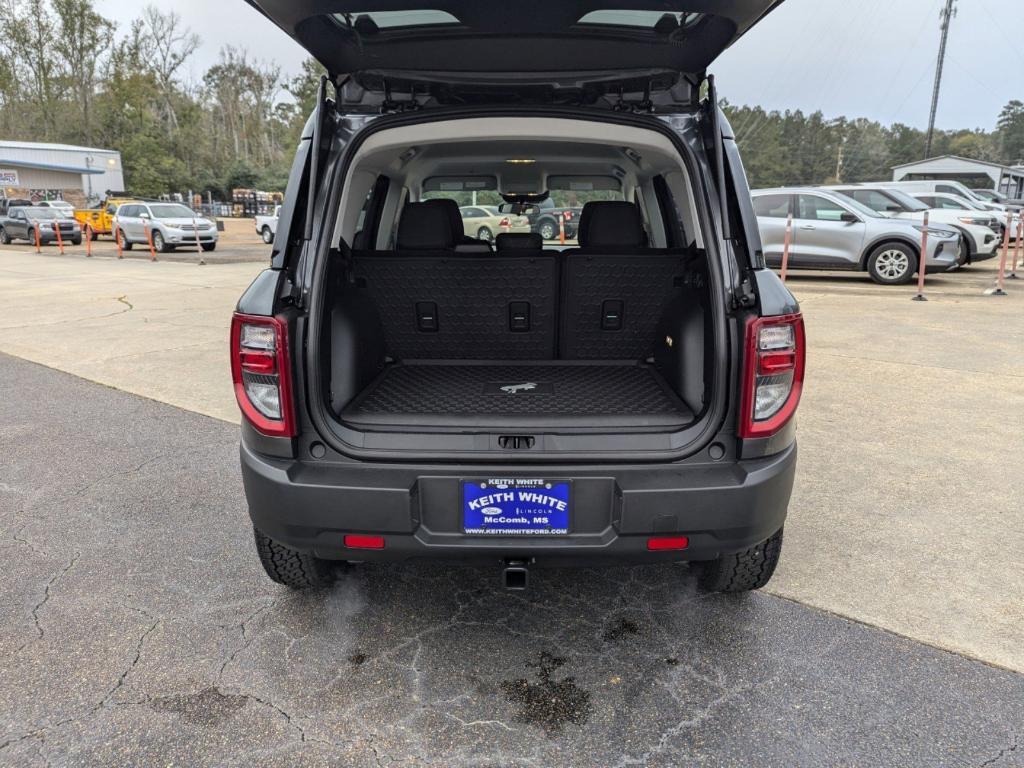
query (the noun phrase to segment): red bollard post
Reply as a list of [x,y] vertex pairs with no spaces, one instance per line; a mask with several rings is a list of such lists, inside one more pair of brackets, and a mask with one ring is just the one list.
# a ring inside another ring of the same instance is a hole
[[1003,244],[1001,251],[997,282],[995,287],[985,291],[983,295],[999,296],[1003,296],[1007,295],[1004,289],[1005,271],[1009,247],[1010,234],[1012,227],[1012,212],[1008,212]]
[[114,226],[113,232],[115,241],[117,248],[117,259],[123,259],[123,247],[122,236],[119,230]]
[[39,225],[37,222],[34,226],[36,252],[41,254],[41,239]]
[[149,224],[144,224],[144,230],[147,240],[151,256],[151,261],[156,261],[157,259],[155,249],[153,243],[152,234],[151,230],[148,225]]
[[561,245],[565,245],[566,241],[565,226],[565,220],[563,216],[559,216],[559,239]]
[[65,255],[64,246],[59,222],[55,222],[53,226],[56,234],[59,250],[61,255]]
[[83,229],[83,236],[85,240],[86,246],[86,256],[91,257],[92,228],[90,224],[86,223]]
[[789,254],[791,245],[793,217],[790,213],[787,217],[782,256],[780,277],[783,283],[785,283],[787,275]]
[[927,249],[928,237],[929,215],[928,211],[925,211],[923,220],[922,233],[920,252],[918,267],[918,286],[917,293],[912,299],[916,301],[927,301],[924,291],[924,287],[926,271]]
[[1018,262],[1022,245],[1022,229],[1024,229],[1024,219],[1018,215],[1018,220],[1016,237],[1010,274],[1006,277],[1009,279],[1019,279],[1015,272]]

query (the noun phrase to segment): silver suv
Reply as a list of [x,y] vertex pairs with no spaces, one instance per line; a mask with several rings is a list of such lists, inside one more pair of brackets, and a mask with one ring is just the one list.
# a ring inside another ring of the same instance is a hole
[[[787,216],[794,215],[788,266],[795,269],[835,269],[866,270],[876,283],[890,285],[911,281],[917,269],[923,227],[919,224],[885,217],[850,198],[818,188],[778,188],[752,191],[752,196],[766,262],[774,266],[781,264]],[[956,266],[960,259],[960,236],[957,231],[943,227],[929,226],[925,265],[928,272],[946,271]]]
[[115,236],[125,250],[131,250],[133,243],[147,245],[150,235],[154,249],[160,252],[168,252],[179,246],[196,246],[197,239],[203,252],[213,251],[216,247],[218,235],[215,223],[197,215],[193,210],[181,204],[160,202],[135,202],[120,204],[115,217]]

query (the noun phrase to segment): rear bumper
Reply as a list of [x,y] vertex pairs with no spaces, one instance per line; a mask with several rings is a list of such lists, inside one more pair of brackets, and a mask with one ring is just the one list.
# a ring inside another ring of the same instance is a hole
[[[781,528],[786,516],[796,466],[796,444],[774,456],[756,460],[647,466],[525,469],[521,467],[424,467],[362,463],[339,464],[276,459],[262,456],[243,443],[241,447],[241,466],[250,515],[255,526],[280,543],[330,559],[385,561],[425,558],[493,562],[508,558],[527,558],[539,566],[548,565],[705,560],[751,547]],[[461,530],[460,479],[505,476],[571,478],[575,486],[569,536],[524,538],[467,536]],[[648,536],[681,533],[691,541],[686,551],[648,552]],[[342,542],[347,532],[384,535],[385,547],[379,550],[346,549]]]

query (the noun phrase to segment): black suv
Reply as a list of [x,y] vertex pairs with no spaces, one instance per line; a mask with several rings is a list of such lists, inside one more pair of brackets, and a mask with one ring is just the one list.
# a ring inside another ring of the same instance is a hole
[[[501,568],[508,588],[524,588],[531,566],[693,561],[705,590],[740,591],[764,586],[778,561],[796,464],[795,415],[804,376],[804,330],[798,304],[764,263],[748,187],[731,129],[719,109],[707,65],[776,4],[775,0],[686,0],[684,11],[670,2],[543,2],[501,3],[437,0],[422,8],[409,0],[370,4],[387,10],[368,11],[345,0],[249,0],[322,62],[328,73],[295,158],[272,252],[272,264],[241,297],[230,333],[234,385],[243,416],[240,463],[259,556],[270,578],[294,588],[324,585],[350,562],[430,558],[491,563]],[[536,232],[503,232],[494,245],[464,236],[457,201],[489,191],[519,214],[554,191],[573,191],[584,202],[576,248],[546,249]]]

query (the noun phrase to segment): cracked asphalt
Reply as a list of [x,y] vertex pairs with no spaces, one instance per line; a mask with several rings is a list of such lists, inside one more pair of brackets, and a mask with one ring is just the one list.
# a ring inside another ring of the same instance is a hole
[[[360,567],[331,590],[293,594],[264,578],[255,556],[237,466],[237,427],[0,354],[0,551],[5,567],[0,628],[0,766],[677,766],[1023,766],[1024,677],[773,596],[700,596],[683,566],[539,572],[526,595],[500,591],[496,571],[438,566]],[[168,371],[187,387],[188,371]]]

